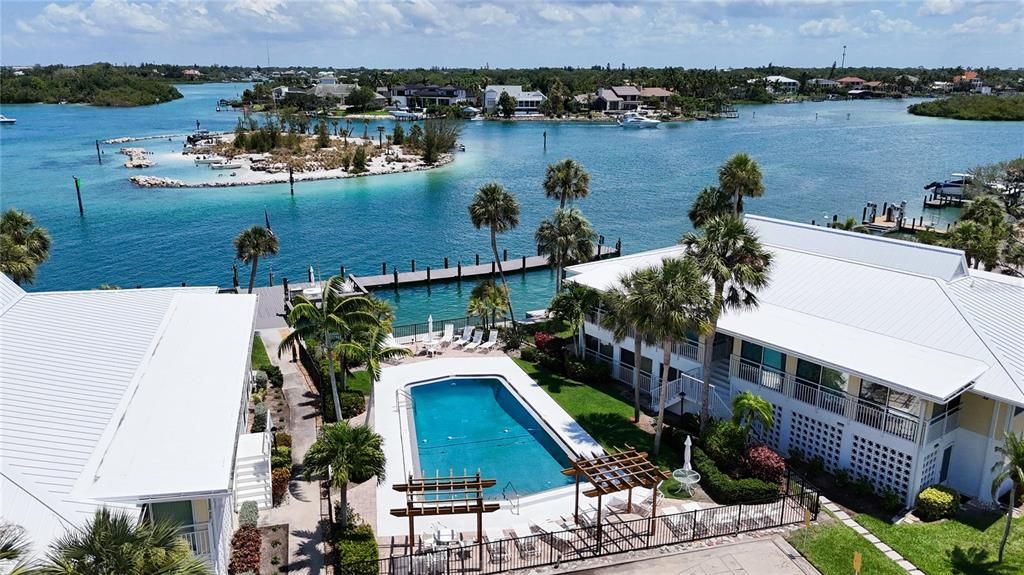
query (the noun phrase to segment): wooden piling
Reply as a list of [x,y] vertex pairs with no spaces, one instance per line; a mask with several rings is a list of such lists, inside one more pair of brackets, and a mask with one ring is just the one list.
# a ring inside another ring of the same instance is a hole
[[95,140],[95,144],[98,162],[98,163],[102,165],[102,158],[101,153],[100,144],[98,140]]
[[449,262],[448,257],[445,257],[444,260],[444,269],[448,269],[449,265]]
[[75,184],[77,200],[80,213],[80,216],[84,216],[84,209],[80,189],[80,181],[78,177],[73,175],[74,184]]
[[462,278],[462,269],[461,262],[460,260],[457,264],[457,278],[460,282]]
[[475,257],[475,265],[480,265],[480,258],[479,254],[476,254]]
[[502,261],[507,261],[508,259],[508,251],[506,247],[504,250],[503,248],[503,256]]
[[387,264],[386,262],[382,262],[382,270],[381,274],[384,275],[387,273]]
[[411,271],[414,272],[416,271],[416,263],[415,259],[412,259],[411,262]]
[[426,269],[426,282],[429,284],[431,280],[431,268],[429,265]]

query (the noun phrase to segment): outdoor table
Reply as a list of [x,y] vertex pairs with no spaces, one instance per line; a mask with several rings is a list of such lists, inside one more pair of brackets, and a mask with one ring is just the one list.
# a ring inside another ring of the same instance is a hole
[[679,488],[675,489],[675,493],[685,490],[688,495],[692,495],[692,487],[700,481],[701,477],[699,473],[691,469],[677,469],[672,472],[672,476],[679,484]]

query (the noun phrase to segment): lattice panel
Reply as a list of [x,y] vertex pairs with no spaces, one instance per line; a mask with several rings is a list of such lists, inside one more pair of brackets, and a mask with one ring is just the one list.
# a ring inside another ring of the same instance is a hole
[[779,406],[772,403],[774,425],[765,431],[759,421],[752,426],[752,430],[756,439],[760,442],[763,443],[777,452],[780,450],[781,436],[780,432],[783,424],[783,409]]
[[919,491],[938,482],[938,476],[939,468],[937,464],[938,460],[939,450],[936,449],[924,456],[922,463],[922,469],[921,482],[918,488]]
[[796,449],[801,452],[806,461],[819,456],[824,462],[825,468],[830,471],[837,468],[839,464],[843,433],[842,429],[798,412],[793,412],[790,422],[790,450]]
[[874,484],[876,491],[880,492],[887,488],[898,494],[902,497],[906,497],[910,485],[913,456],[906,453],[875,442],[855,434],[850,458],[851,470],[856,477],[866,477]]

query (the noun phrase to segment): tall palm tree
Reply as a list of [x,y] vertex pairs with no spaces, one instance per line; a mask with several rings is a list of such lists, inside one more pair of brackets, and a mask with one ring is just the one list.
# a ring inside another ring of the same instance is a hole
[[580,163],[573,159],[568,158],[547,166],[543,186],[546,197],[560,200],[559,208],[564,209],[567,200],[582,199],[589,194],[590,175]]
[[553,218],[543,220],[534,235],[541,255],[547,255],[551,264],[556,269],[556,293],[561,290],[563,271],[566,266],[587,261],[593,256],[597,234],[589,222],[577,208],[560,209],[556,210]]
[[508,308],[508,291],[503,287],[498,287],[491,279],[483,279],[472,289],[466,312],[468,316],[478,316],[481,320],[482,327],[486,330],[489,326],[496,326],[497,320],[504,317],[504,310]]
[[729,193],[718,187],[712,186],[707,186],[698,193],[688,213],[689,218],[694,227],[699,228],[712,218],[732,214],[734,207],[733,200]]
[[645,270],[638,270],[620,278],[620,286],[605,292],[602,297],[602,312],[601,319],[602,327],[609,330],[617,343],[622,341],[632,333],[634,344],[634,364],[632,372],[632,383],[634,394],[634,423],[640,420],[640,394],[639,379],[642,362],[642,346],[647,334],[651,333],[651,325],[654,321],[652,313],[646,306],[646,302],[638,297],[638,292],[633,288],[644,278]]
[[664,260],[660,268],[651,268],[638,273],[627,297],[636,300],[634,304],[650,316],[647,333],[656,341],[661,342],[663,348],[662,369],[658,405],[658,416],[652,456],[659,454],[670,375],[672,350],[676,341],[686,337],[688,331],[703,333],[710,330],[710,321],[713,299],[698,263],[691,256],[678,259],[671,258]]
[[948,245],[957,249],[963,250],[968,264],[977,269],[983,261],[988,270],[997,265],[1000,247],[1003,240],[1009,233],[1009,227],[1003,222],[998,222],[992,225],[981,224],[973,220],[960,220],[952,229],[947,238]]
[[774,422],[774,413],[771,403],[759,396],[749,391],[744,391],[734,396],[732,403],[733,414],[732,419],[735,424],[749,430],[755,422],[760,423],[764,430],[771,428]]
[[1006,543],[1010,534],[1015,502],[1018,491],[1024,489],[1024,436],[1009,431],[1005,433],[1004,445],[995,447],[996,452],[1002,457],[1002,461],[996,463],[992,470],[995,474],[991,488],[994,497],[1004,481],[1010,480],[1011,484],[1009,495],[1006,524],[1003,535],[998,548],[998,561],[1002,562]]
[[[278,349],[278,357],[290,351],[302,341],[308,339],[314,339],[320,347],[320,351],[328,366],[330,385],[336,420],[343,420],[338,393],[335,369],[334,342],[339,339],[344,341],[350,338],[353,331],[369,326],[379,325],[379,321],[372,311],[372,303],[364,296],[342,296],[341,288],[345,280],[340,276],[334,276],[324,285],[319,306],[302,295],[296,296],[287,318],[292,330],[280,343]],[[343,377],[342,388],[346,388],[343,369]]]
[[0,215],[0,273],[5,273],[17,284],[34,282],[37,267],[48,258],[51,244],[51,239],[46,229],[35,224],[34,219],[24,211],[9,208]]
[[714,299],[710,324],[711,328],[704,336],[704,353],[702,375],[704,382],[704,393],[702,409],[702,423],[706,422],[710,414],[710,400],[711,386],[710,379],[714,339],[718,321],[723,311],[755,308],[758,304],[756,293],[768,285],[773,254],[763,248],[757,235],[741,220],[734,216],[712,218],[704,227],[702,235],[688,233],[680,240],[695,259],[706,279],[712,284]]
[[992,225],[1004,221],[1006,214],[1003,204],[994,196],[990,194],[986,194],[973,199],[968,205],[964,207],[960,217],[961,221],[973,221],[983,225]]
[[279,250],[279,243],[277,237],[268,229],[258,225],[254,225],[238,234],[233,242],[236,250],[236,258],[245,263],[251,264],[251,271],[248,289],[248,293],[252,293],[256,279],[258,263],[261,257],[276,255]]
[[4,564],[8,568],[7,575],[32,575],[37,572],[37,566],[30,556],[31,550],[31,543],[27,537],[24,530],[19,526],[7,523],[0,523],[0,564]]
[[585,315],[592,309],[597,307],[600,302],[600,296],[597,291],[587,286],[573,282],[570,282],[566,288],[556,292],[548,307],[552,315],[569,326],[573,332],[578,334],[577,341],[577,353],[582,357],[585,338]]
[[743,197],[760,197],[764,191],[761,172],[757,162],[745,153],[737,153],[724,163],[719,169],[719,187],[729,193],[733,199],[733,212],[737,217],[743,210]]
[[338,519],[342,531],[347,527],[347,486],[350,481],[363,482],[376,475],[378,485],[382,485],[386,478],[385,471],[386,458],[382,450],[383,438],[365,426],[350,426],[345,420],[322,426],[318,439],[310,447],[303,459],[303,475],[308,480],[314,476],[327,476],[331,485],[339,488],[341,508]]
[[[360,331],[352,341],[345,341],[339,342],[335,349],[339,356],[363,363],[370,378],[370,397],[372,402],[374,385],[381,378],[382,362],[408,356],[412,353],[409,348],[389,345],[390,326],[381,323],[371,325]],[[366,410],[366,424],[368,424],[370,410]]]
[[[516,197],[495,181],[481,187],[476,193],[468,209],[471,220],[476,229],[489,228],[492,251],[503,286],[508,292],[508,286],[504,273],[496,242],[497,234],[512,230],[519,225],[520,207]],[[508,302],[508,308],[511,321],[516,324],[510,296]]]
[[38,572],[47,575],[149,575],[157,573],[169,575],[208,575],[212,572],[205,561],[193,555],[189,543],[181,536],[178,525],[166,522],[139,522],[124,511],[97,510],[92,519],[80,530],[72,530],[53,543],[48,557]]

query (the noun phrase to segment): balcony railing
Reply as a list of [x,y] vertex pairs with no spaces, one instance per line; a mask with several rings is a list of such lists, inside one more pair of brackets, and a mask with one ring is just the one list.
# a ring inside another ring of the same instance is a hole
[[926,436],[926,442],[931,442],[953,431],[959,427],[959,420],[960,406],[953,408],[953,409],[933,418],[929,423]]
[[765,366],[734,356],[733,361],[735,376],[749,382],[781,393],[786,376],[784,372]]
[[792,382],[793,397],[800,401],[843,416],[848,416],[852,405],[854,404],[855,398],[841,391],[814,383],[792,375],[788,375]]
[[185,538],[189,545],[193,555],[206,558],[210,557],[211,553],[211,546],[209,528],[206,522],[201,524],[195,524],[182,527],[180,532],[181,536]]

